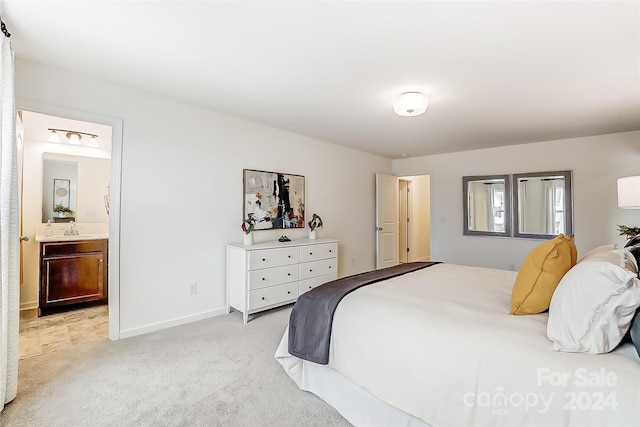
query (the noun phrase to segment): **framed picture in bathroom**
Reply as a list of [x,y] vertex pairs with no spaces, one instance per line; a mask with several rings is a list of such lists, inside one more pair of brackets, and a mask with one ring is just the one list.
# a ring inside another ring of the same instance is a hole
[[53,209],[55,210],[56,206],[61,206],[65,208],[70,208],[70,179],[53,179]]
[[305,177],[301,175],[248,169],[243,169],[243,176],[243,218],[247,218],[249,214],[253,214],[257,220],[254,230],[292,228],[305,228]]

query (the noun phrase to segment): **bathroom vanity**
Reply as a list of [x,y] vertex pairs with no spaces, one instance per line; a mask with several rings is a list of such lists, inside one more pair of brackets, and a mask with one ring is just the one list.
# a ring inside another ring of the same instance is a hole
[[40,243],[39,315],[44,315],[77,305],[90,303],[99,304],[107,303],[107,285],[108,239],[86,239],[76,236],[63,236],[65,237],[42,239]]

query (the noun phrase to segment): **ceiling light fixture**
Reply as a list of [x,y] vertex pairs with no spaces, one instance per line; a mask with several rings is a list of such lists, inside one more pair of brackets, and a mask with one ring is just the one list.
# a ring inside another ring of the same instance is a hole
[[394,101],[393,106],[395,113],[401,116],[417,116],[423,114],[426,110],[428,106],[428,100],[425,94],[418,92],[406,92],[398,95]]
[[72,130],[61,129],[57,129],[49,128],[50,134],[48,140],[50,142],[60,143],[61,141],[59,136],[57,132],[61,132],[65,133],[67,139],[69,144],[76,145],[82,145],[82,135],[86,135],[90,138],[86,145],[89,147],[95,148],[99,147],[98,140],[98,135]]

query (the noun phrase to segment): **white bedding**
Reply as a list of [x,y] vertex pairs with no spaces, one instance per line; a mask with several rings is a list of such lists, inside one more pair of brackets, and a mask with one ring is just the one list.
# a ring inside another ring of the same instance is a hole
[[[546,336],[546,314],[523,316],[509,315],[511,290],[517,273],[509,271],[445,264],[438,265],[361,288],[346,296],[339,305],[334,317],[329,366],[379,399],[433,426],[478,426],[573,425],[640,426],[640,359],[631,345],[625,344],[609,354],[560,353],[552,350],[552,344]],[[295,382],[302,388],[303,362],[287,353],[286,333],[275,356]]]

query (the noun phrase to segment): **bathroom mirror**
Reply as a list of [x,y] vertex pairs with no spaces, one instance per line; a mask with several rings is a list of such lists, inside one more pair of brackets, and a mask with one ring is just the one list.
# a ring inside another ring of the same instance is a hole
[[[105,196],[107,195],[110,176],[110,159],[51,153],[43,153],[42,158],[42,222],[68,222],[72,220],[76,222],[97,223],[109,223],[109,217],[105,205]],[[54,206],[62,206],[72,212],[54,212]]]
[[470,235],[495,236],[502,237],[511,237],[511,220],[510,187],[511,183],[508,174],[500,175],[470,176],[463,177],[463,198],[464,218],[463,235]]
[[561,233],[566,234],[572,234],[572,174],[570,170],[559,171],[513,174],[514,224],[514,237],[544,239],[552,238]]

